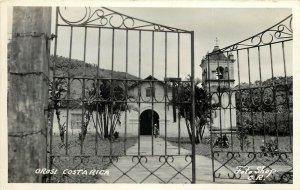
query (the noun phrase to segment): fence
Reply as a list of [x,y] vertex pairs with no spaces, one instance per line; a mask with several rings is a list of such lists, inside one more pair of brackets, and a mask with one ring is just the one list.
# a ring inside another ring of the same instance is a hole
[[[180,146],[176,151],[168,149],[167,138],[170,134],[175,135],[180,140],[183,128],[180,127],[180,117],[169,109],[173,105],[189,105],[194,115],[194,54],[193,32],[157,24],[128,16],[103,7],[98,9],[92,8],[81,8],[65,9],[57,8],[56,15],[54,55],[51,59],[53,63],[53,82],[51,88],[52,101],[53,106],[50,124],[49,147],[49,168],[64,174],[50,176],[49,182],[98,182],[115,183],[119,182],[134,183],[145,183],[149,182],[162,183],[178,182],[177,177],[182,175],[183,183],[195,183],[195,163],[194,142],[193,143],[193,153],[180,153]],[[110,176],[101,176],[75,175],[63,171],[66,168],[71,170],[85,169],[110,170]],[[178,88],[186,88],[190,95],[184,100],[172,98]],[[191,77],[186,80],[180,78],[181,68],[189,68],[188,72]],[[70,131],[70,124],[77,122],[79,113],[80,129]],[[191,136],[194,141],[194,125],[191,121],[190,129]],[[160,141],[155,138],[155,125],[159,130]],[[71,121],[71,115],[76,115],[76,121]],[[75,18],[82,13],[82,18]],[[178,166],[177,162],[185,164]],[[170,120],[174,120],[171,127]],[[92,62],[96,64],[87,63]]]
[[293,38],[292,21],[292,14],[279,23],[251,37],[229,46],[221,49],[217,45],[212,53],[207,54],[202,63],[205,78],[204,83],[210,94],[212,110],[210,111],[211,123],[210,122],[213,181],[221,181],[225,179],[232,180],[252,180],[258,183],[292,183],[293,177],[293,130],[292,120],[293,90],[292,71],[291,67],[292,63],[292,42]]

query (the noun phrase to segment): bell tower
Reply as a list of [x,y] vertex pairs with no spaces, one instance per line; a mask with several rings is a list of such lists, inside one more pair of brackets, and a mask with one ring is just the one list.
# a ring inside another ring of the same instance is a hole
[[234,65],[235,61],[234,57],[232,53],[225,54],[219,50],[218,39],[216,38],[214,47],[211,53],[208,52],[201,62],[200,66],[202,69],[202,84],[205,89],[211,93],[212,97],[211,103],[215,106],[212,114],[212,118],[211,129],[214,133],[218,133],[222,134],[231,133],[236,130],[236,115],[235,96],[235,92],[231,91],[229,94],[230,89],[234,87],[234,81],[235,83],[234,74]]
[[201,62],[200,66],[202,69],[202,75],[203,87],[208,88],[209,83],[210,85],[211,91],[216,91],[219,89],[229,88],[233,88],[235,80],[234,79],[234,64],[235,60],[233,55],[232,53],[228,53],[228,55],[226,55],[220,51],[218,43],[218,39],[216,38],[214,47],[211,54],[208,57],[209,51],[206,56],[204,56]]

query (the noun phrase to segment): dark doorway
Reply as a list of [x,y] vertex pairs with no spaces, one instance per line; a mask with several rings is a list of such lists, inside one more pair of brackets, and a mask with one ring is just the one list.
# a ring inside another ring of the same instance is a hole
[[[146,110],[142,112],[140,116],[140,135],[152,135],[152,130],[154,125],[156,124],[159,129],[159,115],[153,110]],[[152,113],[153,115],[153,123],[152,120]]]

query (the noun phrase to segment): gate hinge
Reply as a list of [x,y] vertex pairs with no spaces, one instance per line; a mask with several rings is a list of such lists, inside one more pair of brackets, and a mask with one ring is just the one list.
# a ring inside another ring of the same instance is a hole
[[52,40],[58,36],[52,33],[48,38],[48,40]]
[[43,36],[48,40],[52,40],[58,36],[52,33],[50,36],[47,36],[47,34],[38,32],[26,32],[24,33],[16,33],[15,32],[14,37],[43,37]]
[[26,32],[22,33],[16,33],[15,32],[14,37],[40,37],[45,36],[45,33],[35,32]]

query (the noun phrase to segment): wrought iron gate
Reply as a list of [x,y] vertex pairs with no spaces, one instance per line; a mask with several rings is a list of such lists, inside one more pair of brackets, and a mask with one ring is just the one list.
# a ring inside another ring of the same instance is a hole
[[249,182],[264,183],[292,183],[293,177],[293,139],[292,110],[293,102],[292,57],[291,53],[293,36],[292,23],[292,14],[279,23],[251,37],[227,47],[220,49],[217,44],[212,53],[208,53],[206,57],[202,62],[204,84],[210,93],[212,110],[210,112],[211,119],[210,128],[210,140],[212,155],[212,160],[213,182],[226,182],[226,180],[236,180],[237,183]]
[[[168,149],[167,139],[171,129],[175,127],[180,143],[181,136],[180,117],[174,112],[174,118],[169,118],[168,112],[172,105],[186,104],[191,106],[192,118],[194,114],[194,32],[157,24],[128,16],[103,7],[98,9],[92,8],[74,8],[72,12],[68,9],[56,8],[56,15],[54,55],[51,59],[53,63],[53,80],[51,88],[51,95],[52,113],[49,130],[49,166],[52,172],[48,182],[99,182],[114,183],[118,182],[137,183],[195,183],[195,134],[193,121],[191,125],[193,152],[184,154],[180,152],[180,148],[175,152]],[[141,117],[144,103],[150,113],[152,134],[148,136],[141,136]],[[171,97],[180,86],[190,91],[190,98],[183,100]],[[181,69],[190,68],[187,80],[181,78]],[[163,105],[159,118],[154,108],[159,105]],[[155,137],[155,124],[159,124],[159,139]],[[179,120],[178,125],[171,127],[171,120]],[[82,13],[82,18],[74,18]],[[161,90],[157,89],[155,85],[160,85]],[[159,143],[163,142],[163,146],[157,147]],[[133,150],[135,143],[137,143],[137,149]],[[143,84],[147,86],[144,92]],[[90,56],[95,59],[89,61]],[[181,165],[175,161],[180,160]],[[96,64],[87,64],[91,62]]]

